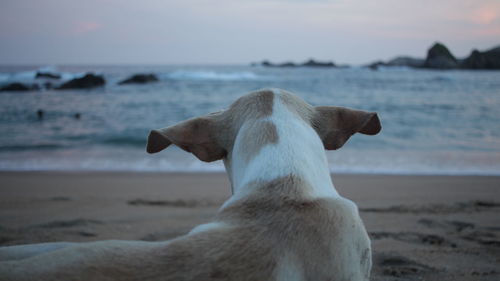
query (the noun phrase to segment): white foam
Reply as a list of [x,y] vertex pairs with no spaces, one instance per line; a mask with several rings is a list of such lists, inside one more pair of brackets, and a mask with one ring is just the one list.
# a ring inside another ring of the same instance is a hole
[[58,73],[59,71],[57,67],[55,66],[43,66],[45,67],[40,67],[38,70],[38,72],[51,73]]
[[70,80],[83,77],[86,74],[84,73],[76,73],[62,72],[60,73],[61,77],[61,80],[66,81],[66,80]]
[[[189,172],[220,173],[225,171],[223,164],[219,161],[208,163],[202,162],[187,155],[188,159],[181,159],[169,157],[167,150],[162,158],[156,158],[152,159],[150,155],[145,155],[141,157],[132,157],[126,160],[119,158],[110,158],[109,156],[95,157],[74,156],[65,158],[54,155],[45,157],[41,155],[35,157],[22,159],[14,157],[3,157],[0,160],[0,171],[125,171],[148,172]],[[398,175],[471,175],[500,176],[500,165],[462,165],[448,166],[435,164],[431,166],[424,163],[411,163],[401,164],[393,163],[386,161],[363,163],[362,159],[359,159],[358,163],[344,163],[340,161],[329,163],[329,168],[332,173],[343,174],[375,174]]]
[[18,82],[34,80],[36,75],[36,71],[21,71],[23,72],[18,72],[11,75],[9,79],[9,80],[14,81],[20,81]]
[[248,80],[254,80],[259,79],[259,76],[252,72],[242,71],[244,72],[226,72],[204,71],[185,71],[179,70],[181,71],[175,71],[170,73],[165,76],[170,79],[181,80],[220,80],[227,81]]

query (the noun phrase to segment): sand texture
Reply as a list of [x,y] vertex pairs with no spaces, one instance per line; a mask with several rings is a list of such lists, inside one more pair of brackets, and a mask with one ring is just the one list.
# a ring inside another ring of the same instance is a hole
[[[209,221],[221,205],[230,195],[229,183],[224,174],[183,173],[25,172],[0,172],[0,246],[52,241],[89,241],[111,239],[128,239],[154,241],[168,239],[184,234],[197,225]],[[356,202],[372,240],[373,260],[372,280],[500,280],[500,178],[496,177],[343,175],[334,175],[335,186],[342,195]]]

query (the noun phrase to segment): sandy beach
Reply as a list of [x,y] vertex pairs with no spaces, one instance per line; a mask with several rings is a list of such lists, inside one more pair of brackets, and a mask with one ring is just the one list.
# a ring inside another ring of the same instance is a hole
[[[202,173],[66,172],[0,172],[0,245],[11,245],[51,241],[89,241],[111,239],[128,239],[153,241],[168,239],[184,234],[197,225],[209,221],[221,205],[230,195],[229,183],[225,174]],[[500,280],[500,177],[448,176],[333,175],[334,184],[341,194],[357,203],[372,241],[374,263],[371,280]]]

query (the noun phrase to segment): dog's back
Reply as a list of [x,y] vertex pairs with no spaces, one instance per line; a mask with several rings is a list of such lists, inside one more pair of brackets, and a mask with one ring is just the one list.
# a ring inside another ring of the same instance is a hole
[[[243,199],[220,211],[213,227],[163,243],[107,241],[72,245],[30,258],[9,262],[0,263],[0,273],[10,277],[1,280],[166,280],[171,281],[212,280],[240,280],[244,281],[279,280],[287,281],[302,280],[368,280],[371,263],[370,243],[360,219],[355,204],[343,198],[305,200],[300,196],[289,196],[283,201],[282,193],[284,189],[294,189],[300,194],[301,185],[305,184],[299,178],[289,177],[262,184],[259,188],[262,192],[251,197]],[[267,191],[274,190],[274,194]]]

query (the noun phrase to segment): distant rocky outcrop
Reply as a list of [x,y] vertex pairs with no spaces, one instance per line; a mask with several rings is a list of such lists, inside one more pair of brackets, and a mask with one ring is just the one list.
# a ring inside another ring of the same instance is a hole
[[446,46],[440,43],[435,43],[428,51],[427,56],[423,65],[424,68],[443,69],[454,69],[460,67],[459,61],[453,56]]
[[500,69],[500,46],[492,49],[484,52],[481,52],[477,50],[473,50],[469,56],[462,61],[461,67],[465,69]]
[[299,66],[312,67],[336,67],[336,65],[332,62],[319,62],[312,59],[309,60]]
[[14,82],[0,87],[0,91],[24,91],[39,90],[39,86],[35,84],[29,85],[23,84],[18,82]]
[[45,78],[56,79],[60,79],[61,77],[61,75],[55,73],[47,72],[37,71],[35,78]]
[[280,63],[280,64],[273,63],[267,60],[265,60],[261,62],[261,65],[265,67],[296,67],[297,65],[295,63],[291,62]]
[[387,62],[381,61],[377,61],[366,66],[375,70],[382,66],[386,67],[399,66],[405,66],[415,68],[442,69],[472,69],[470,70],[479,69],[500,69],[500,46],[494,48],[487,51],[481,52],[477,50],[473,50],[471,54],[466,59],[457,59],[443,43],[436,43],[427,51],[427,57],[423,59],[408,57],[397,57]]
[[368,67],[375,70],[382,66],[385,67],[408,67],[419,68],[423,66],[425,60],[423,59],[416,58],[405,56],[401,56],[393,59],[387,62],[379,61],[370,64]]
[[102,76],[93,74],[92,73],[88,73],[83,76],[84,77],[72,79],[64,83],[56,89],[86,89],[93,88],[105,85],[105,80]]
[[136,74],[118,83],[121,85],[124,84],[143,84],[147,83],[154,82],[158,81],[158,77],[153,74]]
[[389,61],[388,64],[390,66],[405,66],[419,68],[417,67],[422,67],[424,64],[424,59],[410,57],[404,56],[400,56],[402,57],[397,57]]
[[[265,67],[336,67],[335,63],[333,62],[320,62],[313,59],[309,59],[309,60],[301,64],[297,64],[293,62],[287,62],[275,64],[267,60],[263,61],[259,64]],[[252,66],[256,66],[258,64],[253,63]]]

